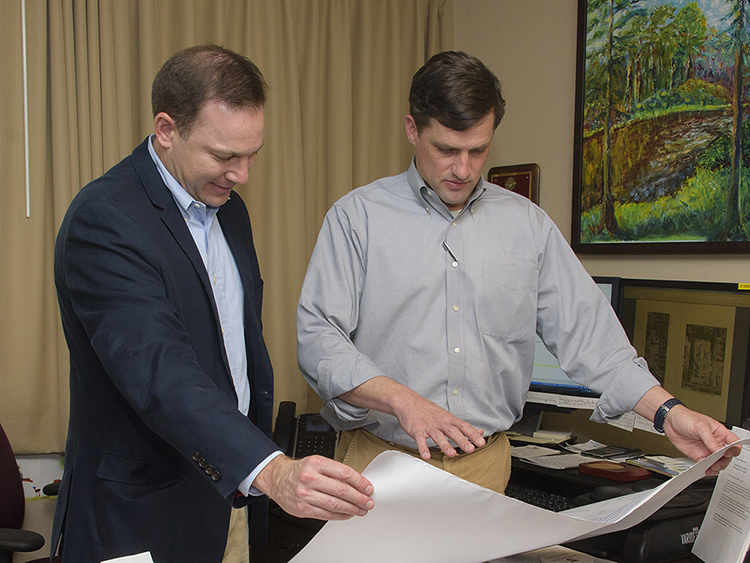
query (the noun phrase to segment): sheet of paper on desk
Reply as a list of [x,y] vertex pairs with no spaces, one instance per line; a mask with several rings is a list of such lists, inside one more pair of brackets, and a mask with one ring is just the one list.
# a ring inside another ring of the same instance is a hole
[[533,445],[528,445],[524,446],[511,446],[511,456],[522,459],[527,459],[535,457],[553,455],[559,455],[561,451],[541,446]]
[[592,556],[561,546],[550,546],[552,547],[543,548],[529,552],[493,560],[487,563],[616,563],[612,561]]
[[595,461],[599,461],[595,458],[578,454],[561,454],[554,456],[547,456],[530,458],[524,461],[550,469],[568,469],[578,467],[581,463],[585,463]]
[[628,528],[640,522],[655,512],[681,490],[702,476],[707,468],[723,454],[720,450],[654,490],[621,497],[560,513],[547,511],[469,483],[408,455],[393,451],[382,453],[362,472],[374,485],[375,508],[365,517],[327,523],[315,537],[292,559],[292,563],[349,563],[353,561],[360,563],[480,563],[578,539]]

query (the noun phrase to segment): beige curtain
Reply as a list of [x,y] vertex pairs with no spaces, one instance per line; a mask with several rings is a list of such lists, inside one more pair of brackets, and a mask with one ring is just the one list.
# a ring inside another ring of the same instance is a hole
[[57,307],[52,270],[55,235],[69,203],[79,188],[127,155],[151,131],[150,84],[159,67],[173,52],[193,44],[216,42],[249,56],[262,70],[271,87],[266,112],[266,142],[247,185],[239,189],[249,208],[266,288],[264,331],[276,373],[276,400],[295,400],[300,412],[316,410],[320,404],[299,373],[296,362],[295,308],[306,266],[325,212],[334,201],[352,188],[407,169],[412,152],[402,129],[411,77],[430,55],[453,46],[453,0],[46,0],[25,0],[27,58],[29,165],[29,214],[27,218],[26,189],[22,0],[0,1],[0,200],[0,419],[17,453],[57,452],[64,449],[68,411],[68,359]]

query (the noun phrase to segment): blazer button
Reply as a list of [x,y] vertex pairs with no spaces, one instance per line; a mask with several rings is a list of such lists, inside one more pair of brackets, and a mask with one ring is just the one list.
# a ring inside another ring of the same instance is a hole
[[207,462],[204,458],[200,458],[198,462],[199,467],[204,468],[207,466]]
[[214,470],[213,466],[211,465],[207,465],[204,469],[205,473],[209,475],[211,475]]
[[193,461],[197,462],[200,460],[200,456],[198,452],[196,451],[194,451],[192,455],[192,457]]
[[215,482],[219,482],[221,478],[221,475],[219,471],[217,470],[216,470],[211,473],[211,479]]

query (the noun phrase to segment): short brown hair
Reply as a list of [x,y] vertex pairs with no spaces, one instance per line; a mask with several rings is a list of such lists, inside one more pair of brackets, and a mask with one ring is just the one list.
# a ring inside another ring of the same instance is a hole
[[223,47],[215,45],[200,45],[183,50],[173,55],[162,67],[154,79],[151,96],[153,115],[163,112],[167,113],[175,122],[178,132],[185,137],[189,135],[201,109],[208,100],[217,100],[226,104],[233,108],[262,108],[266,100],[267,85],[258,67],[247,58]]
[[505,102],[503,97],[500,83],[496,76],[477,58],[460,51],[446,51],[433,56],[415,74],[412,81],[409,98],[410,112],[419,131],[429,125],[431,117],[435,119],[444,126],[457,131],[464,131],[476,124],[491,112],[494,112],[494,129],[498,126],[504,114]]

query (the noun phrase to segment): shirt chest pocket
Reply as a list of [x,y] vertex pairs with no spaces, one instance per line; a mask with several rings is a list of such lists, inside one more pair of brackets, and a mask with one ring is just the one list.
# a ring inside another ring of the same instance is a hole
[[537,273],[533,267],[522,267],[512,264],[494,262],[482,264],[482,283],[477,312],[480,330],[485,335],[510,339],[521,339],[534,333],[536,329]]

